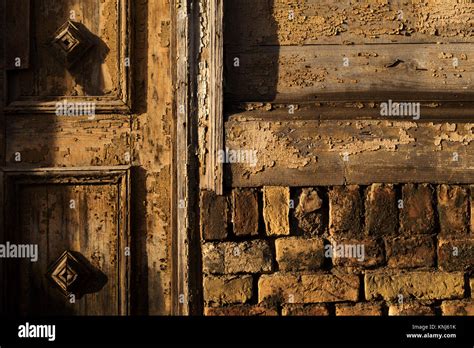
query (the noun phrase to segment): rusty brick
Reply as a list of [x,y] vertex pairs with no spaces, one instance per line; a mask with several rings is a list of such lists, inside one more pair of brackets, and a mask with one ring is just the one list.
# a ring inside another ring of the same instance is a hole
[[393,185],[372,184],[368,191],[366,201],[366,230],[368,235],[377,237],[394,235],[397,231],[398,225],[398,211],[396,195]]
[[416,302],[407,302],[409,303],[397,304],[393,304],[389,306],[389,316],[435,316],[435,311],[433,307]]
[[331,235],[342,238],[346,237],[348,238],[360,235],[362,228],[362,201],[360,193],[359,186],[337,186],[329,191],[329,222]]
[[446,316],[474,316],[474,300],[469,299],[465,299],[465,300],[443,301],[441,305],[442,314]]
[[249,275],[240,277],[236,276],[218,277],[212,277],[206,276],[203,281],[204,299],[207,304],[212,305],[222,305],[248,302],[252,296],[253,278]]
[[325,222],[322,209],[323,205],[323,201],[320,197],[317,190],[312,188],[305,188],[302,189],[298,199],[298,204],[295,210],[295,217],[298,223],[298,227],[307,235],[312,237],[320,235],[325,231],[327,223]]
[[304,305],[300,304],[285,304],[282,310],[282,316],[329,316],[329,310],[325,304],[308,304]]
[[201,198],[200,206],[201,212],[201,235],[204,240],[221,240],[227,238],[228,233],[227,229],[228,225],[228,220],[229,210],[227,197],[223,196],[217,196],[213,191],[201,191]]
[[290,203],[290,195],[289,188],[284,187],[266,186],[263,191],[263,215],[266,229],[266,233],[268,236],[289,235],[290,233],[289,215]]
[[413,297],[417,299],[427,300],[444,299],[454,299],[463,297],[464,293],[464,274],[460,272],[453,273],[421,271],[415,271],[406,273],[382,272],[365,273],[365,295],[367,300],[370,300],[382,298],[386,300],[392,300],[399,299],[399,294],[406,298]]
[[428,267],[434,266],[436,253],[435,243],[433,237],[429,236],[417,235],[419,236],[407,237],[399,237],[391,239],[386,239],[385,243],[386,245],[386,253],[389,267],[396,268],[405,268]]
[[262,275],[259,280],[258,286],[259,302],[266,301],[274,297],[277,301],[284,303],[314,303],[329,302],[352,301],[357,301],[358,297],[360,282],[358,276],[347,274],[310,274],[298,276],[286,273],[277,273],[270,275]]
[[275,308],[268,308],[264,306],[258,305],[251,305],[245,304],[243,305],[234,305],[223,307],[206,307],[204,310],[204,315],[209,316],[276,316],[279,314]]
[[[382,244],[380,241],[371,239],[362,240],[350,239],[344,239],[342,240],[335,240],[331,242],[333,264],[336,266],[362,268],[368,268],[377,266],[383,263],[385,259]],[[326,245],[325,254],[326,257],[331,257],[331,253],[328,245]],[[338,257],[338,251],[343,251],[343,257]],[[357,255],[357,248],[364,255]],[[352,257],[346,257],[348,256],[354,256]]]
[[324,262],[324,243],[322,239],[313,238],[309,239],[294,237],[289,237],[287,238],[280,238],[275,240],[276,252],[276,258],[280,271],[302,271],[315,270],[321,268]]
[[418,185],[412,184],[407,184],[402,187],[403,207],[400,211],[400,228],[403,233],[411,235],[412,234],[430,234],[433,232],[435,224],[435,213],[433,205],[433,193],[431,187],[428,185],[423,184]]
[[339,316],[382,316],[382,304],[375,302],[361,302],[356,304],[346,303],[336,304],[336,315]]
[[468,196],[467,191],[464,187],[458,186],[440,185],[438,188],[438,209],[440,224],[440,236],[447,238],[452,237],[466,236],[468,233]]
[[204,273],[217,274],[252,273],[268,272],[272,270],[272,260],[273,258],[271,249],[267,241],[261,240],[255,240],[251,241],[237,243],[235,242],[221,242],[207,243],[203,244],[203,269]]
[[438,255],[438,262],[441,269],[447,271],[467,271],[469,272],[474,270],[474,237],[469,239],[443,240],[439,240]]
[[254,189],[235,189],[233,192],[233,230],[235,235],[240,236],[253,236],[258,235],[259,223],[259,217],[258,196]]

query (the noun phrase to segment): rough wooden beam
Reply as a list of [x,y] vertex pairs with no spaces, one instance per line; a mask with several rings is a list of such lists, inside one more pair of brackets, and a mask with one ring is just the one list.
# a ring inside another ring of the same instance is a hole
[[[229,101],[256,101],[260,100],[286,102],[342,100],[366,100],[372,98],[381,98],[373,94],[386,94],[382,100],[392,99],[407,100],[411,99],[436,101],[441,100],[473,100],[473,94],[470,87],[474,78],[474,61],[468,56],[474,45],[459,43],[442,45],[430,44],[341,45],[305,46],[274,46],[229,48],[227,52],[226,65],[227,76],[226,95]],[[240,57],[240,67],[233,67],[233,57]]]
[[[381,116],[381,102],[376,101],[377,95],[374,93],[370,96],[374,98],[372,101],[364,101],[358,100],[350,101],[312,102],[298,103],[294,102],[285,104],[279,103],[266,103],[262,102],[246,103],[241,103],[230,105],[228,112],[226,112],[226,120],[233,121],[279,121],[302,120],[369,120],[373,119],[382,120],[393,120],[393,116]],[[420,102],[420,116],[417,122],[439,122],[443,121],[454,122],[473,122],[474,101],[462,102],[442,101],[440,100],[436,102]],[[413,120],[413,115],[399,116],[399,120],[408,121]],[[385,95],[385,100],[389,100],[389,96]],[[244,112],[238,110],[249,110]],[[402,101],[397,98],[396,101]]]
[[472,17],[474,13],[472,2],[455,0],[435,1],[415,1],[393,0],[387,1],[317,0],[299,0],[295,1],[283,0],[262,1],[248,0],[226,0],[226,45],[239,45],[243,47],[254,45],[291,45],[326,44],[339,45],[377,43],[472,42]]
[[211,0],[208,4],[208,29],[210,41],[209,54],[210,58],[209,63],[209,108],[210,112],[209,117],[209,160],[206,184],[202,187],[214,191],[219,195],[223,194],[223,163],[219,163],[218,152],[223,149],[224,140],[223,123],[223,62],[224,58],[223,53],[223,0]]
[[231,121],[226,123],[226,146],[231,150],[242,150],[242,144],[246,143],[246,149],[256,150],[257,163],[254,167],[249,163],[236,163],[230,165],[232,187],[252,187],[265,185],[280,186],[306,186],[356,184],[421,182],[440,183],[471,183],[474,176],[474,123],[419,123],[404,121],[361,121],[307,120],[305,121],[251,121],[235,122]]

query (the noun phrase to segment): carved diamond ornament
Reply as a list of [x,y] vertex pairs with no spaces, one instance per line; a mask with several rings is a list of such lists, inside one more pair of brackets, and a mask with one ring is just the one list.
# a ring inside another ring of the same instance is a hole
[[77,24],[71,21],[67,21],[57,30],[51,43],[51,47],[55,56],[62,64],[68,68],[70,68],[77,63],[80,58],[93,46],[93,44],[89,37],[87,30],[81,24]]
[[65,251],[50,267],[46,275],[47,278],[52,281],[55,286],[66,296],[68,296],[73,293],[79,295],[82,287],[87,281],[91,274],[89,267],[76,257],[69,251]]

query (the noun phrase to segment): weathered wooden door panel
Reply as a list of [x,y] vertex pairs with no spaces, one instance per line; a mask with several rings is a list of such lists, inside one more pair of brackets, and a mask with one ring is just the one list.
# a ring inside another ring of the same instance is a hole
[[[174,223],[172,208],[174,190],[170,189],[173,172],[172,148],[174,103],[172,82],[173,74],[171,63],[173,47],[171,43],[173,3],[166,0],[150,1],[115,0],[0,0],[0,99],[0,203],[9,205],[0,208],[0,241],[12,239],[25,243],[39,243],[40,257],[37,263],[9,260],[0,261],[0,301],[0,313],[7,311],[43,314],[170,314],[172,303],[178,306],[178,299],[172,296],[171,230]],[[45,276],[49,266],[68,249],[74,254],[65,258],[83,258],[101,271],[107,279],[96,291],[90,291],[71,305],[64,299],[60,289],[51,287]],[[133,172],[134,230],[135,244],[129,261],[123,257],[129,212],[128,199],[119,195],[129,194],[126,170],[133,164]],[[137,286],[132,289],[133,301],[128,301],[128,278],[134,279]],[[94,105],[93,113],[81,112],[80,104]],[[74,210],[69,210],[68,202],[75,196],[79,197]],[[132,82],[139,90],[132,103]],[[4,264],[16,268],[7,274],[2,268]],[[29,182],[14,172],[23,172],[23,176],[35,179]],[[120,179],[108,178],[117,171]],[[2,197],[3,188],[7,189],[8,197]],[[133,269],[129,269],[125,262],[133,262]],[[18,195],[12,191],[18,183]],[[88,47],[82,52],[75,47]],[[132,13],[137,20],[133,25]],[[6,181],[1,178],[5,171]]]
[[[94,120],[90,120],[86,117],[71,117],[48,115],[8,115],[6,122],[6,143],[5,156],[7,164],[15,168],[62,167],[117,166],[130,164],[126,155],[129,152],[130,138],[130,122],[127,116],[107,115],[98,116]],[[21,156],[20,161],[15,157],[18,152]]]
[[[86,175],[76,173],[70,176],[20,175],[9,175],[7,181],[7,195],[8,203],[6,241],[19,245],[26,244],[38,246],[37,262],[33,262],[29,259],[12,260],[8,262],[4,283],[8,285],[5,303],[10,312],[24,314],[87,315],[112,315],[127,314],[129,306],[128,293],[129,264],[125,253],[129,245],[128,226],[127,172],[119,172],[111,174],[97,172]],[[63,291],[48,274],[54,269],[54,264],[66,250],[74,254],[85,268],[84,272],[74,272],[74,264],[69,261],[67,265],[72,268],[71,273],[78,277],[77,287],[73,282],[67,292]]]
[[[11,167],[6,167],[5,196],[5,230],[1,235],[2,242],[20,245],[38,246],[38,260],[22,259],[8,260],[3,275],[3,309],[13,313],[32,314],[115,315],[129,313],[128,287],[129,267],[123,251],[128,247],[128,170],[113,171],[100,167],[83,171],[49,169],[42,172],[36,169],[46,167],[72,167],[129,164],[129,119],[116,113],[130,113],[130,0],[89,1],[85,0],[22,0],[15,2],[2,0],[6,21],[4,58],[6,70],[4,96],[7,128],[3,151],[10,152],[5,165],[14,167],[16,171],[24,170],[23,174],[13,172]],[[87,109],[76,109],[82,104],[87,104]]]
[[51,0],[21,1],[22,6],[14,5],[7,1],[6,10],[14,17],[18,18],[17,22],[7,23],[6,45],[7,49],[6,64],[9,69],[7,76],[7,112],[40,112],[55,113],[56,103],[66,98],[70,102],[95,102],[97,112],[128,112],[130,99],[129,63],[130,59],[130,6],[128,0],[115,0],[97,1],[75,0],[58,1]]

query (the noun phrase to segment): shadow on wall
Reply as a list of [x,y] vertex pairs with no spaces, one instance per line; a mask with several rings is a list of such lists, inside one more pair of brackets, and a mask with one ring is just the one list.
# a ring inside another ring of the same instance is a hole
[[270,102],[274,100],[277,93],[277,85],[279,73],[279,60],[280,48],[278,40],[278,26],[274,16],[274,0],[225,0],[224,5],[224,56],[225,63],[224,82],[226,109],[242,102]]
[[69,71],[74,78],[75,82],[83,88],[85,95],[96,96],[100,96],[105,94],[106,87],[107,83],[102,68],[106,58],[110,51],[110,49],[102,39],[88,30],[82,23],[78,23],[74,23],[89,40],[92,46],[90,50],[81,57],[81,62],[77,66],[73,66]]
[[[290,13],[285,14],[277,13],[276,0],[225,0],[224,5],[224,120],[227,121],[232,114],[247,111],[246,103],[254,102],[259,104],[272,102],[276,99],[278,91],[280,46],[278,35],[279,27],[276,18],[281,15],[290,15]],[[230,167],[227,163],[224,167],[225,173],[225,181],[229,183],[233,182]]]

